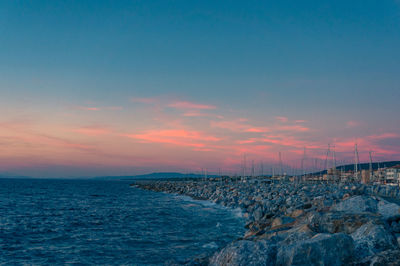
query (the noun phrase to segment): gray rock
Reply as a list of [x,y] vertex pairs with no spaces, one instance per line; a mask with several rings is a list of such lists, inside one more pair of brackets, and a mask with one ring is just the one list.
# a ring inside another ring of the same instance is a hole
[[400,248],[400,234],[395,234],[395,238],[397,242],[397,244]]
[[282,217],[275,218],[272,222],[271,227],[273,227],[289,224],[294,222],[295,220],[294,218],[286,216],[282,216]]
[[385,219],[389,219],[393,217],[398,216],[400,215],[400,206],[394,203],[390,203],[386,201],[382,200],[380,200],[378,206],[378,213],[382,215],[384,218]]
[[228,266],[247,265],[274,265],[276,260],[276,246],[266,241],[259,241],[255,242],[251,241],[242,240],[230,244],[219,252],[218,252],[211,257],[209,265],[216,266],[224,265]]
[[366,213],[352,214],[354,213],[338,212],[334,211],[320,214],[316,213],[310,216],[310,228],[314,231],[320,233],[338,233],[343,232],[349,234],[353,233],[360,227],[364,224],[370,221],[379,221],[379,215],[375,214]]
[[400,220],[399,222],[393,221],[391,224],[391,231],[395,233],[400,233]]
[[255,209],[253,213],[253,216],[256,221],[260,220],[263,216],[264,215],[261,207],[259,207]]
[[374,266],[388,265],[391,266],[400,266],[400,250],[388,250],[380,253],[369,259],[369,265]]
[[395,240],[393,235],[385,229],[384,225],[380,224],[375,224],[370,222],[365,224],[352,234],[351,235],[354,241],[355,247],[355,253],[357,258],[362,258],[373,255],[385,250],[397,248],[396,240]]
[[312,238],[315,234],[307,225],[301,225],[299,226],[288,230],[283,234],[281,234],[281,238],[282,240],[277,244],[282,245],[288,245],[293,244],[299,241],[304,241]]
[[332,210],[337,211],[341,211],[351,213],[357,213],[370,212],[374,213],[378,211],[377,201],[371,198],[372,197],[362,196],[354,196],[340,202],[334,206],[333,205]]
[[351,261],[353,252],[353,241],[351,237],[342,233],[337,234],[318,234],[308,240],[302,241],[298,241],[291,245],[285,246],[281,246],[278,251],[277,258],[277,265],[343,265]]

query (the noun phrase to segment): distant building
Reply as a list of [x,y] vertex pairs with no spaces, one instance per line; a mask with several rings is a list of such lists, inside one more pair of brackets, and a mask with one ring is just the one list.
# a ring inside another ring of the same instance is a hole
[[371,174],[369,170],[362,170],[361,173],[361,183],[363,184],[367,184],[371,183]]
[[340,179],[342,182],[346,182],[351,181],[353,177],[353,173],[351,172],[342,172],[340,175]]
[[385,183],[387,184],[394,185],[398,185],[400,180],[400,165],[396,165],[396,166],[388,168],[386,168],[385,173]]
[[334,168],[331,168],[327,170],[327,174],[323,176],[327,179],[325,180],[334,181],[339,181],[340,175],[340,171],[339,173],[338,169]]

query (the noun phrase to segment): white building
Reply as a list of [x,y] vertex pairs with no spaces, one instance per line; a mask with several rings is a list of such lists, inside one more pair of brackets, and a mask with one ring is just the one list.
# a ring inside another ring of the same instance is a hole
[[386,169],[385,174],[385,180],[387,184],[399,184],[400,180],[400,165],[396,165],[398,166],[391,167]]

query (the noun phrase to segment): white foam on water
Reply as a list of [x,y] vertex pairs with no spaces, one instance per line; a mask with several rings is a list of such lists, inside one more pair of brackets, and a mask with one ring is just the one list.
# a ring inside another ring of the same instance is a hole
[[236,208],[232,210],[233,213],[236,217],[243,218],[243,213],[241,209],[240,208]]
[[210,248],[214,249],[218,248],[218,245],[214,242],[212,242],[210,243],[205,244],[201,247],[206,248]]
[[235,217],[239,218],[243,218],[243,213],[241,209],[239,207],[234,209],[221,205],[211,201],[204,200],[200,200],[194,199],[189,196],[178,194],[173,194],[175,197],[195,204],[201,205],[206,210],[214,208],[223,209],[231,212]]

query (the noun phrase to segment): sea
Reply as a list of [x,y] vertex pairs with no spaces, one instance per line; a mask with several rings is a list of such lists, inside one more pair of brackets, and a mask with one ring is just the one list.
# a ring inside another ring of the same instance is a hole
[[48,179],[0,179],[0,265],[160,265],[183,264],[195,258],[199,258],[212,253],[244,234],[244,220],[241,216],[240,211],[228,209],[206,201],[198,201],[185,196],[148,191],[129,186],[132,181],[74,180]]

